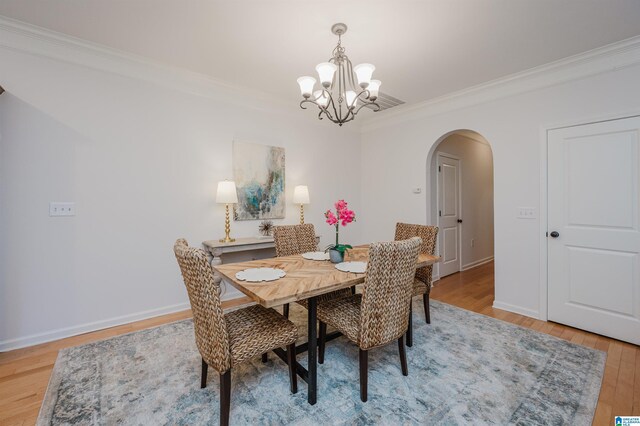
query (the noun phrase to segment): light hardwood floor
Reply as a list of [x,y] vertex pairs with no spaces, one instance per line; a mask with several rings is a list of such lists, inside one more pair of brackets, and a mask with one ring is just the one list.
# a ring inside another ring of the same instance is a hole
[[[465,272],[449,276],[438,282],[432,292],[432,298],[473,311],[526,327],[583,345],[608,352],[604,378],[594,421],[594,425],[612,425],[614,415],[629,415],[640,416],[640,347],[558,324],[536,320],[523,316],[492,308],[493,298],[493,264],[489,263]],[[190,311],[176,313],[112,328],[0,354],[0,425],[31,425],[35,422],[58,351],[63,348],[74,346],[190,317]],[[240,299],[229,303],[225,307],[246,303],[248,299]]]

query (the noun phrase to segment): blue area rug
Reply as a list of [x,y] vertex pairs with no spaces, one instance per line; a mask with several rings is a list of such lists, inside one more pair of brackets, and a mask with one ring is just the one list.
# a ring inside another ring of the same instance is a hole
[[[306,384],[300,380],[298,394],[290,395],[286,365],[272,354],[268,363],[262,364],[260,358],[235,368],[232,373],[231,424],[286,424],[305,425],[328,424],[486,424],[513,425],[560,424],[583,425],[591,424],[600,389],[606,357],[605,353],[432,300],[432,325],[425,324],[421,301],[416,300],[414,307],[414,346],[407,350],[409,377],[402,377],[396,343],[369,352],[369,402],[363,403],[359,400],[358,348],[343,337],[328,343],[324,363],[318,370],[318,403],[312,407],[306,403]],[[92,425],[154,425],[169,424],[192,425],[218,424],[218,374],[210,368],[208,388],[200,390],[200,357],[196,348],[190,319],[86,345],[62,350],[58,357],[38,420],[39,425],[81,424]],[[291,319],[298,324],[302,336],[306,329],[306,310],[292,303]],[[297,359],[306,366],[306,354],[300,354]]]

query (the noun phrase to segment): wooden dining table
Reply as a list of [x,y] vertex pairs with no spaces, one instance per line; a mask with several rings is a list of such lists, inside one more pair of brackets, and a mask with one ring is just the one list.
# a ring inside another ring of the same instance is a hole
[[[254,301],[267,308],[271,308],[306,299],[308,300],[308,342],[298,347],[297,353],[307,351],[308,362],[306,369],[296,361],[296,372],[308,384],[308,401],[312,406],[317,400],[317,297],[323,294],[364,283],[366,274],[343,272],[335,268],[335,264],[328,261],[305,260],[301,255],[288,256],[212,266],[216,271],[235,287]],[[283,278],[267,282],[249,282],[236,279],[236,273],[251,268],[275,268],[284,270],[287,274]],[[434,264],[440,260],[438,256],[420,254],[417,264],[418,268]],[[355,249],[349,260],[368,260],[367,249]],[[286,352],[279,347],[273,352],[286,363]],[[326,340],[337,337],[340,333],[335,333]]]

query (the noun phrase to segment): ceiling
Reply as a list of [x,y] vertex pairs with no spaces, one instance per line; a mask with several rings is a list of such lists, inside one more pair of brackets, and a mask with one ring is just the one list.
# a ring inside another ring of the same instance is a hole
[[0,0],[0,14],[43,27],[200,73],[234,84],[259,90],[292,102],[300,98],[295,78],[314,73],[315,65],[328,59],[337,40],[329,29],[334,22],[344,22],[350,27],[342,42],[353,63],[370,62],[377,66],[374,76],[383,82],[381,90],[408,103],[416,103],[475,85],[640,34],[640,0],[426,0],[422,1],[332,0],[319,1],[303,0],[284,1],[142,0]]

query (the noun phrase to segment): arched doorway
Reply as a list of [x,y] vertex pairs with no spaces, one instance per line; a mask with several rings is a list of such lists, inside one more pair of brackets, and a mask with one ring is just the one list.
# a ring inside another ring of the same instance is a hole
[[430,151],[427,161],[427,185],[430,195],[427,199],[429,222],[439,227],[437,250],[443,260],[434,268],[434,280],[462,271],[468,270],[492,261],[494,256],[494,211],[493,154],[489,142],[479,133],[471,130],[459,129],[448,133],[439,138]]

